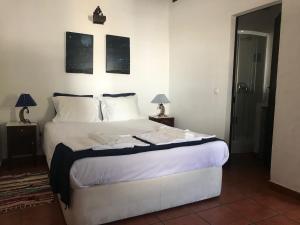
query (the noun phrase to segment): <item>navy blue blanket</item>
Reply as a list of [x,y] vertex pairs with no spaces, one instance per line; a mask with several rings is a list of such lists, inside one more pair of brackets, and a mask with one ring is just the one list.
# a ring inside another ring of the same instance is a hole
[[162,150],[166,150],[178,147],[182,147],[198,145],[221,140],[216,138],[210,138],[208,139],[204,139],[200,141],[196,141],[177,143],[161,145],[137,146],[132,148],[112,149],[95,151],[91,149],[89,149],[78,151],[74,151],[67,146],[61,143],[56,146],[51,163],[50,172],[50,184],[54,193],[60,194],[61,201],[65,203],[67,208],[71,205],[70,183],[70,179],[69,179],[71,167],[76,160],[93,157],[100,157],[115,156],[136,154],[145,152]]

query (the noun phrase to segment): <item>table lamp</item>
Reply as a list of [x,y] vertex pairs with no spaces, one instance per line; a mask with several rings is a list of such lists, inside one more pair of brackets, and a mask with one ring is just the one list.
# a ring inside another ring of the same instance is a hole
[[33,106],[37,106],[36,102],[34,100],[30,95],[31,94],[21,94],[15,106],[16,107],[24,107],[20,110],[19,115],[19,117],[21,122],[26,124],[27,123],[31,123],[29,119],[25,119],[24,116],[24,114],[25,110],[27,114],[29,114],[29,110],[28,107]]
[[156,116],[161,117],[166,117],[165,112],[165,108],[163,104],[170,103],[170,102],[166,96],[165,94],[159,94],[154,97],[154,99],[150,102],[153,103],[159,104],[158,108],[160,111],[158,115]]

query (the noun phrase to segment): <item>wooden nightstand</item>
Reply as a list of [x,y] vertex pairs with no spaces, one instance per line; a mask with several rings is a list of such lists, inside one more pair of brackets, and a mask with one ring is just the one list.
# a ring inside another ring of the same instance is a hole
[[34,164],[36,160],[37,146],[37,133],[38,127],[37,123],[26,124],[15,122],[10,122],[6,124],[7,132],[7,146],[8,158],[8,162],[11,167],[12,163],[12,159],[18,157],[27,156],[31,156],[33,160]]
[[175,119],[174,117],[163,117],[149,116],[149,120],[155,121],[156,122],[161,123],[168,126],[174,127]]

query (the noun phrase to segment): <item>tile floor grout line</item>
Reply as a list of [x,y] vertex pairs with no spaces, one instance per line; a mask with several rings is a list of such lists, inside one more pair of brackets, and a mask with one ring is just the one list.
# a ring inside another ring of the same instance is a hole
[[189,212],[189,213],[183,215],[177,216],[170,218],[166,218],[168,219],[163,220],[159,218],[158,219],[162,222],[164,223],[164,221],[169,221],[173,219],[175,219],[189,215],[193,214],[193,212]]
[[252,221],[254,224],[259,223],[263,221],[267,220],[280,215],[281,214],[274,214],[276,215],[269,216],[265,218],[257,220],[258,221]]
[[161,223],[164,225],[165,225],[163,221],[156,215],[155,216],[159,221]]
[[283,214],[287,212],[282,211],[279,211],[275,209],[271,208],[268,206],[262,204],[256,200],[252,198],[251,200],[255,201],[257,204],[263,207],[273,211],[275,213],[277,213],[277,215],[285,215]]
[[201,219],[209,225],[213,225],[211,223],[204,218],[202,217],[197,213],[195,213],[197,217],[201,218]]
[[283,215],[284,216],[290,220],[298,224],[300,224],[300,221],[298,221],[294,219],[287,217],[289,216]]
[[[275,215],[264,218],[257,221],[254,221],[256,222],[250,220],[254,225],[256,224],[272,218],[279,216],[283,216],[294,222],[297,222],[295,223],[300,224],[300,222],[290,218],[284,214],[288,212],[280,212],[273,209],[269,207],[262,204],[256,200],[250,197],[246,199],[252,200],[256,203],[262,207],[272,211],[272,212],[276,214]],[[233,201],[232,203],[225,203],[224,206],[225,206],[228,208],[227,204],[228,205],[234,203]],[[235,201],[236,202],[241,200],[239,200]]]
[[255,222],[255,224],[258,223],[268,220],[274,218],[278,216],[280,216],[280,214],[278,214],[273,216],[260,220]]

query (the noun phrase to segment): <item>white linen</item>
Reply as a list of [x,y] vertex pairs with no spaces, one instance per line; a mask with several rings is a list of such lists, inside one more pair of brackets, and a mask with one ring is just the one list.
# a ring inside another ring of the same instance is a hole
[[[213,167],[220,167],[228,160],[229,154],[227,144],[221,141],[217,141],[201,145],[185,147],[180,147],[167,150],[156,151],[130,155],[103,157],[88,158],[79,160],[74,163],[70,172],[71,184],[75,188],[100,184],[107,184],[119,182],[147,179],[204,168]],[[47,123],[45,127],[44,140],[44,148],[49,166],[56,144],[63,143],[70,147],[75,151],[90,148],[100,144],[89,136],[100,131],[112,135],[112,134],[119,135],[125,134],[136,135],[159,130],[163,125],[157,123],[146,119],[115,122],[91,123]]]
[[55,109],[57,114],[53,120],[53,122],[102,122],[99,118],[100,106],[100,102],[99,100],[94,98],[80,97],[71,97],[60,96],[56,97],[52,97]]
[[203,139],[206,139],[215,137],[215,135],[197,134],[199,133],[192,132],[188,130],[185,130],[174,128],[167,126],[163,126],[159,129],[154,131],[141,134],[137,135],[137,137],[143,140],[145,140],[153,144],[160,145],[166,144],[183,142],[194,141],[199,141]]
[[136,119],[141,118],[138,106],[137,97],[135,94],[134,96],[118,97],[103,97],[101,100],[101,108],[104,122],[105,121],[122,121]]
[[149,145],[132,137],[131,135],[111,135],[103,134],[102,132],[100,133],[91,134],[90,137],[91,138],[100,143],[98,144],[100,145],[92,146],[93,151],[94,150],[98,150],[113,149],[124,148],[128,148],[136,146],[145,146]]

